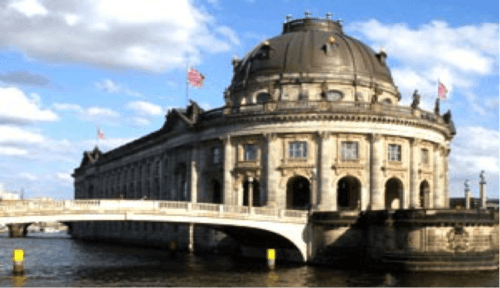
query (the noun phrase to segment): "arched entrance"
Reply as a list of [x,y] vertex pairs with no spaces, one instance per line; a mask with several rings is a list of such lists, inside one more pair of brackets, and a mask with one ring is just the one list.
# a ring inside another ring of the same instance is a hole
[[361,185],[360,181],[356,178],[351,176],[345,176],[338,181],[337,188],[337,203],[339,210],[356,210],[361,208],[360,201],[360,195]]
[[400,209],[402,201],[402,194],[403,186],[400,180],[396,178],[391,178],[386,182],[385,189],[385,208],[388,209]]
[[[252,205],[253,206],[255,207],[260,206],[260,185],[259,181],[253,180],[253,182]],[[243,184],[243,206],[249,206],[249,189],[250,183],[247,179]]]
[[300,176],[296,176],[289,179],[287,185],[287,206],[286,204],[287,209],[300,210],[307,210],[311,203],[310,188],[310,184],[308,179],[304,177]]
[[420,191],[419,195],[420,205],[419,207],[424,208],[430,208],[429,205],[429,198],[430,190],[428,182],[425,180],[421,182],[420,187]]
[[211,184],[212,190],[212,203],[218,204],[222,204],[221,188],[221,184],[217,180],[213,179]]

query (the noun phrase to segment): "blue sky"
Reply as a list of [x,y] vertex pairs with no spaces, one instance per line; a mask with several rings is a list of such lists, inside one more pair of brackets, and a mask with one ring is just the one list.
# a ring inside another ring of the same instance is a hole
[[107,136],[98,146],[107,151],[162,127],[167,109],[185,105],[185,73],[187,62],[207,76],[203,89],[189,89],[190,97],[208,109],[223,106],[223,91],[230,83],[232,72],[231,60],[234,54],[241,57],[262,41],[280,34],[285,16],[291,14],[296,18],[302,18],[306,9],[315,17],[324,17],[327,12],[344,21],[344,31],[376,49],[385,48],[394,79],[403,95],[401,105],[410,105],[412,91],[417,88],[423,96],[422,107],[431,111],[436,92],[438,77],[450,88],[449,101],[441,104],[441,112],[451,109],[458,134],[451,144],[451,197],[463,196],[463,180],[470,179],[473,194],[478,197],[479,170],[484,169],[488,183],[488,196],[498,198],[499,166],[499,7],[497,1],[403,1],[310,1],[214,0],[198,1],[52,0],[0,0],[0,141],[0,189],[17,191],[24,187],[25,197],[49,196],[60,199],[73,198],[71,171],[79,165],[84,150],[91,150],[96,142],[96,125],[100,126]]

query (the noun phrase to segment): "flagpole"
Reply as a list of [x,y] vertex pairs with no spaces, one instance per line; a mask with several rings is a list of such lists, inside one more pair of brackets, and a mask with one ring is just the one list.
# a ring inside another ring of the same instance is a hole
[[[186,107],[187,107],[189,100],[189,92],[188,94],[189,88],[189,83],[187,78],[186,81]],[[189,64],[187,64],[187,73],[189,73]],[[188,77],[188,75],[185,76]]]

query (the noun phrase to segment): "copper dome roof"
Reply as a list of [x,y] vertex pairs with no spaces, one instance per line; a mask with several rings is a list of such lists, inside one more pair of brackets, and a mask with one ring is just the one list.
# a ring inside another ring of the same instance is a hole
[[266,41],[255,47],[241,60],[234,60],[234,73],[230,89],[231,90],[258,76],[269,76],[287,73],[295,73],[332,74],[339,78],[355,80],[361,78],[382,81],[394,86],[393,80],[389,69],[385,63],[386,56],[384,52],[378,54],[365,44],[343,33],[340,22],[327,19],[307,18],[290,21],[284,24],[282,34]]

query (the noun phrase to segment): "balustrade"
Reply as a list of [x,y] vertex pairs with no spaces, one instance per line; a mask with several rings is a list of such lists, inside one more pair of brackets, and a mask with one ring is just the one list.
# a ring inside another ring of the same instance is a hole
[[[10,218],[18,214],[21,216],[27,213],[43,213],[44,215],[49,212],[66,213],[90,211],[113,212],[117,210],[121,212],[127,212],[137,210],[145,211],[155,213],[160,209],[162,214],[169,213],[169,210],[176,214],[180,212],[182,214],[186,213],[196,215],[201,211],[200,215],[207,215],[206,211],[213,212],[213,217],[225,216],[223,214],[239,214],[246,217],[264,218],[291,218],[295,219],[300,218],[300,221],[307,219],[308,211],[286,210],[282,210],[264,207],[254,207],[250,208],[245,206],[232,206],[219,204],[205,203],[193,203],[182,201],[121,200],[66,200],[64,201],[49,202],[43,201],[24,201],[21,206],[20,203],[5,205],[0,205],[0,215],[7,214]],[[291,219],[282,219],[285,221],[291,221]]]

